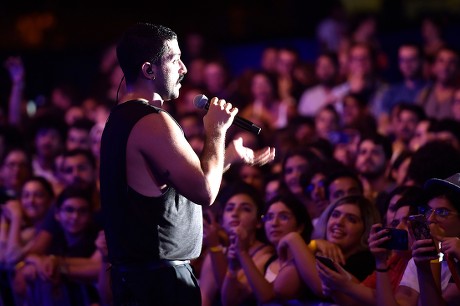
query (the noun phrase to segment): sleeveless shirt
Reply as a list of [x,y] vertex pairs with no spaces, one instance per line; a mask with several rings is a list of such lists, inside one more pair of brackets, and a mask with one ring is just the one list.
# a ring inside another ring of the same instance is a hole
[[[107,121],[101,138],[100,175],[101,206],[108,251],[109,260],[112,264],[141,263],[164,259],[169,260],[187,260],[196,258],[200,255],[202,242],[202,213],[201,206],[194,203],[178,193],[173,187],[169,186],[161,196],[155,197],[147,197],[137,192],[127,184],[126,158],[127,144],[130,133],[135,124],[146,115],[165,111],[138,100],[132,100],[118,105],[113,108]],[[145,141],[155,141],[153,138]]]

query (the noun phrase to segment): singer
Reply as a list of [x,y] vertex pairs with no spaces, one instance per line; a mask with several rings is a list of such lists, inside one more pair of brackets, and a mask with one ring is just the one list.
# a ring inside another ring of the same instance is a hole
[[182,61],[176,33],[164,26],[145,23],[138,23],[127,29],[118,42],[116,52],[126,83],[126,92],[111,112],[102,135],[100,175],[101,204],[108,250],[108,259],[111,265],[111,285],[114,305],[201,305],[200,290],[189,261],[199,256],[202,242],[202,205],[212,205],[219,191],[223,172],[231,163],[242,162],[261,165],[274,160],[274,148],[268,147],[256,152],[243,146],[241,142],[234,141],[225,149],[225,136],[238,111],[232,104],[215,97],[210,100],[208,113],[203,117],[205,142],[202,154],[199,158],[186,140],[180,126],[162,107],[165,102],[176,99],[187,69]]

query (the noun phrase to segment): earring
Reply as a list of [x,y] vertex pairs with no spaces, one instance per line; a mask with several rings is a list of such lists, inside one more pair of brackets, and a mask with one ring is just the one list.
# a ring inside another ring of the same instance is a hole
[[154,76],[150,79],[155,80],[156,77]]

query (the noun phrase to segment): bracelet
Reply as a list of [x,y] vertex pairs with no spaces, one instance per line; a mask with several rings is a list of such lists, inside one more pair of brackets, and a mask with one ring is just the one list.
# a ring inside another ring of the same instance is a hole
[[384,268],[376,268],[375,271],[384,273],[389,271],[391,269],[388,267]]
[[209,247],[209,251],[213,253],[223,252],[223,247],[222,245],[219,245],[215,246]]
[[316,253],[317,249],[317,244],[316,240],[311,240],[309,244],[308,245],[309,249],[314,253]]

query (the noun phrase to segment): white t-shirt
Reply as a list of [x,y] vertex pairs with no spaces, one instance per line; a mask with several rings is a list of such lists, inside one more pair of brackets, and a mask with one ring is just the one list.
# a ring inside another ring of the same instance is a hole
[[[420,289],[418,279],[417,268],[412,257],[408,263],[402,278],[399,285],[402,286],[406,286],[414,290],[420,294]],[[444,291],[448,285],[450,279],[452,275],[450,271],[446,260],[441,262],[441,291]]]
[[304,91],[300,98],[298,106],[298,110],[299,114],[306,116],[315,116],[318,111],[325,105],[327,104],[327,101],[333,100],[333,96],[331,92],[327,91],[323,85],[317,85]]

